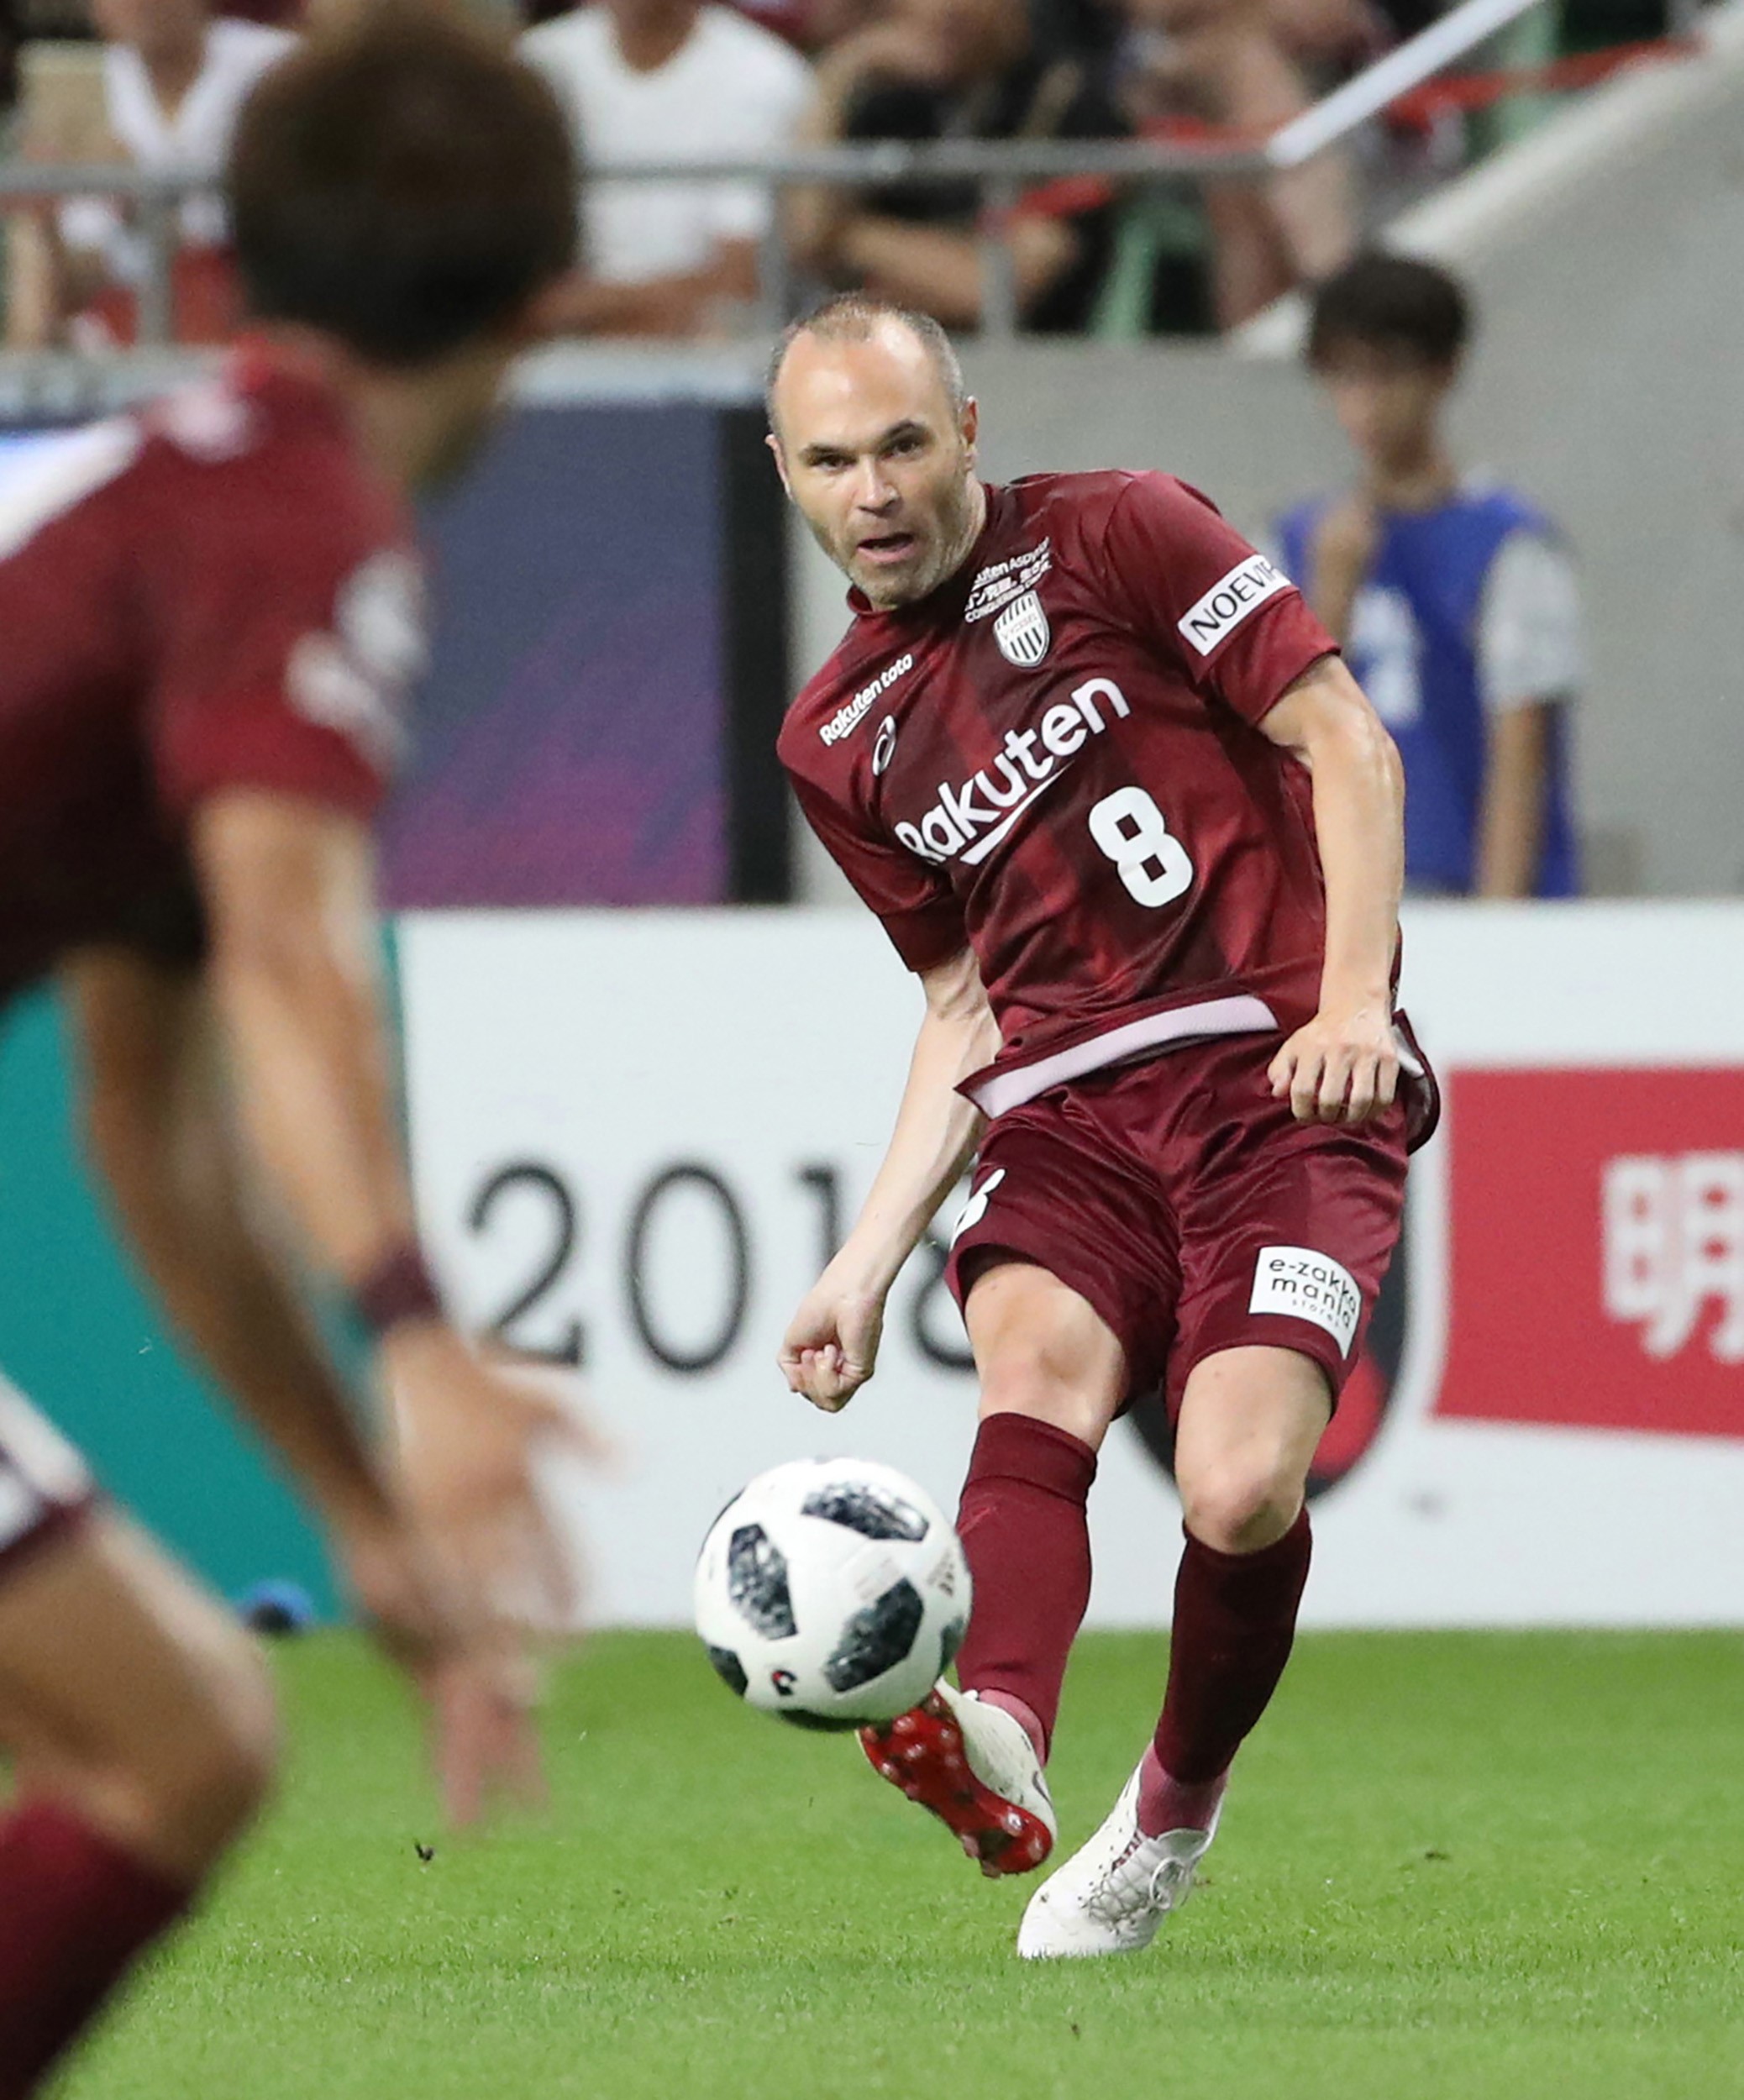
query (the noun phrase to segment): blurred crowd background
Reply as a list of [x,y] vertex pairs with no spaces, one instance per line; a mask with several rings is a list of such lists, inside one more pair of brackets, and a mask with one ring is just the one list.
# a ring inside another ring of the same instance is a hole
[[[508,24],[559,90],[593,162],[678,164],[779,155],[798,148],[879,139],[1257,141],[1447,10],[1442,0],[594,0],[578,8],[523,0]],[[1235,328],[1294,286],[1325,281],[1359,249],[1368,234],[1427,186],[1516,135],[1608,59],[1685,27],[1695,10],[1677,0],[1562,0],[1497,37],[1460,76],[1409,96],[1358,140],[1287,175],[1139,189],[1080,176],[1026,187],[1004,224],[1025,328],[1112,339]],[[791,188],[681,181],[596,185],[588,200],[585,245],[553,326],[574,336],[723,337],[768,323],[759,260],[772,238],[783,244],[788,296],[865,286],[927,307],[956,328],[974,329],[982,316],[985,203],[971,182]],[[4,29],[8,150],[28,164],[108,164],[216,175],[236,112],[253,81],[331,0],[12,0]],[[131,340],[146,260],[136,212],[96,195],[10,210],[6,218],[5,334],[13,349],[97,349]],[[234,322],[221,203],[197,196],[181,208],[174,279],[175,334],[188,343],[221,341]]]

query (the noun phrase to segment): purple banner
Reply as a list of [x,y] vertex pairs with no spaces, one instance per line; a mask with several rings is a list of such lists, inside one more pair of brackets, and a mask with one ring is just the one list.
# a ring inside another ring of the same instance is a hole
[[598,406],[517,410],[457,494],[433,507],[425,523],[436,604],[433,670],[419,699],[417,755],[382,830],[386,895],[392,907],[708,903],[728,895],[727,667],[723,660],[723,543],[730,517],[721,486],[721,409],[696,405]]

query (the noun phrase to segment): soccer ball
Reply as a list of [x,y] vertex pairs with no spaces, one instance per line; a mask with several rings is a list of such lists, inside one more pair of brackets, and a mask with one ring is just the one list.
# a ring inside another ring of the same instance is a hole
[[695,1621],[714,1668],[730,1688],[753,1706],[804,1727],[842,1730],[887,1721],[922,1701],[956,1653],[967,1624],[972,1595],[969,1572],[957,1536],[927,1493],[896,1470],[871,1461],[838,1458],[791,1462],[759,1476],[720,1514],[705,1541],[695,1576]]

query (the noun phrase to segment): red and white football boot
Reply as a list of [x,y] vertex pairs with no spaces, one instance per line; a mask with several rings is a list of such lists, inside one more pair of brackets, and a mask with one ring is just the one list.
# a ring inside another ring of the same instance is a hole
[[943,1822],[988,1877],[1029,1872],[1048,1860],[1057,1835],[1057,1820],[1043,1769],[1028,1733],[1014,1716],[942,1681],[924,1702],[885,1725],[862,1729],[859,1737],[869,1761],[880,1775]]

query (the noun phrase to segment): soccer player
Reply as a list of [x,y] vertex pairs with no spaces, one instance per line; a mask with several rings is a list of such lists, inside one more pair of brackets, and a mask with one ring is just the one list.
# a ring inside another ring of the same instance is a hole
[[[449,1809],[462,1820],[533,1760],[521,1658],[492,1601],[551,1570],[529,1462],[550,1416],[448,1324],[417,1246],[374,970],[370,823],[404,741],[400,699],[423,646],[404,495],[462,456],[488,417],[509,360],[573,248],[575,175],[563,117],[539,80],[487,42],[432,13],[383,11],[284,61],[251,98],[235,145],[232,189],[240,265],[261,332],[219,378],[55,444],[0,503],[0,1002],[55,972],[65,983],[79,1042],[89,1140],[134,1247],[172,1321],[274,1445],[317,1508],[365,1614],[431,1702]],[[255,1650],[232,1618],[92,1490],[77,1457],[0,1381],[0,1736],[17,1788],[0,1827],[0,2100],[31,2093],[139,1954],[181,1915],[261,1801],[275,1756],[270,1687]],[[348,1288],[396,1403],[403,1457],[391,1466],[360,1433],[298,1301],[296,1263],[304,1255]]]
[[1307,354],[1357,458],[1355,486],[1295,507],[1279,526],[1283,565],[1300,579],[1313,609],[1336,638],[1398,744],[1406,780],[1405,883],[1415,894],[1564,897],[1579,890],[1579,849],[1570,808],[1568,711],[1586,675],[1579,588],[1572,560],[1556,528],[1523,495],[1489,480],[1461,476],[1442,427],[1471,333],[1468,296],[1449,273],[1424,260],[1375,253],[1359,257],[1316,291]]
[[980,1373],[981,1420],[958,1518],[975,1588],[959,1680],[864,1742],[879,1772],[942,1818],[989,1875],[1029,1871],[1048,1856],[1057,1830],[1043,1774],[1068,1653],[1089,1599],[1088,1494],[1106,1431],[1134,1394],[1163,1385],[1172,1415],[1186,1541],[1176,1584],[1167,1692],[1158,1730],[1102,1829],[1032,1898],[1017,1942],[1024,1956],[1090,1956],[1142,1948],[1185,1894],[1215,1830],[1232,1761],[1284,1669],[1311,1556],[1304,1483],[1398,1234],[1407,1150],[1433,1122],[1433,1084],[1394,1004],[1401,848],[1400,776],[1391,741],[1293,584],[1190,489],[1162,474],[1043,475],[993,487],[975,475],[977,415],[948,340],[930,319],[848,296],[791,329],[771,368],[772,444],[789,492],[852,586],[853,629],[788,715],[780,748],[807,817],[922,984],[926,1008],[891,1142],[856,1225],[789,1326],[780,1358],[790,1387],[834,1412],[873,1374],[886,1292],[980,1140],[948,1267]]

